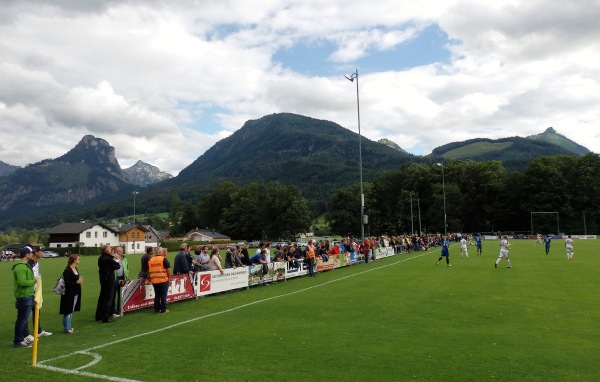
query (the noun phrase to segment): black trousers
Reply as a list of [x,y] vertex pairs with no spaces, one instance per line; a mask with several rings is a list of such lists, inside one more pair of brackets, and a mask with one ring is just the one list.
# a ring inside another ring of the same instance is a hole
[[98,300],[96,314],[96,321],[107,321],[111,315],[111,300],[113,296],[114,292],[114,284],[113,280],[108,282],[102,282],[100,285],[100,294]]

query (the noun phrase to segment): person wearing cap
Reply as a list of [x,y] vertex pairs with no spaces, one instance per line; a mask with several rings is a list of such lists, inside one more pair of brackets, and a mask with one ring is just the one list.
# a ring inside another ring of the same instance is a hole
[[16,299],[17,319],[15,325],[13,345],[18,348],[26,348],[32,346],[30,342],[26,341],[26,337],[30,336],[28,325],[29,317],[31,313],[34,301],[34,288],[39,277],[35,277],[31,268],[27,262],[32,258],[33,250],[30,246],[26,246],[20,249],[18,257],[20,261],[12,267],[14,279],[14,295]]
[[[32,248],[33,252],[32,256],[28,263],[32,269],[35,277],[41,277],[39,266],[39,261],[42,257],[43,250],[39,246],[35,246],[27,245]],[[38,312],[38,337],[49,336],[53,334],[52,332],[45,331],[42,329],[41,320]],[[35,299],[32,308],[33,316],[33,320],[35,323],[35,317],[36,311],[40,312],[36,308],[36,304]],[[33,342],[33,338],[30,334],[31,338],[26,338],[29,342]],[[37,288],[37,283],[34,289],[34,293]]]

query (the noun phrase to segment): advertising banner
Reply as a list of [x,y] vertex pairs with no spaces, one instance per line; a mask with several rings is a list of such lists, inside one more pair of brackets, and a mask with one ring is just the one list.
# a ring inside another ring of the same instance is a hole
[[307,271],[306,266],[302,259],[298,259],[297,261],[298,263],[298,267],[294,267],[292,262],[288,262],[287,265],[285,277],[286,279],[296,277],[303,276],[307,274],[308,274],[308,269]]
[[196,276],[197,283],[196,288],[196,297],[248,287],[248,267],[239,267],[234,269],[232,268],[224,269],[224,274],[221,275],[220,271],[210,271],[197,273]]
[[374,259],[379,259],[395,255],[392,247],[378,247],[380,248],[377,248],[373,251],[374,255]]
[[349,253],[349,265],[353,265],[357,264],[361,262],[359,259],[358,252],[353,252]]
[[[144,279],[135,279],[127,282],[122,291],[123,295],[123,312],[131,311],[154,306],[154,289],[151,283]],[[192,280],[188,274],[174,275],[169,281],[169,289],[167,299],[167,303],[194,298],[195,293]]]
[[333,270],[334,268],[338,268],[341,266],[340,263],[340,254],[331,254],[333,255],[328,255],[328,261],[324,263],[321,257],[317,257],[317,269],[319,272],[329,270]]
[[267,270],[266,274],[262,264],[248,266],[248,285],[251,286],[278,281],[284,281],[286,273],[286,262],[272,262],[268,264]]

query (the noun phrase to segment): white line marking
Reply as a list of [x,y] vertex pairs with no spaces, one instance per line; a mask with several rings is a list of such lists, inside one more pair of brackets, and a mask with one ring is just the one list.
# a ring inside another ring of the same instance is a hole
[[[372,268],[359,272],[322,283],[284,294],[255,301],[232,308],[183,321],[152,331],[139,334],[74,352],[68,354],[38,362],[37,367],[45,368],[49,370],[63,373],[79,375],[120,382],[144,382],[142,381],[91,373],[80,370],[93,365],[100,361],[103,357],[91,352],[91,351],[134,339],[168,330],[174,328],[197,321],[238,310],[250,306],[276,299],[289,296],[327,285],[370,272],[402,263],[406,261],[418,258],[431,253],[431,249],[429,251],[391,263]],[[95,358],[93,361],[76,369],[65,369],[47,365],[46,363],[72,356],[75,354],[83,354],[90,355]]]

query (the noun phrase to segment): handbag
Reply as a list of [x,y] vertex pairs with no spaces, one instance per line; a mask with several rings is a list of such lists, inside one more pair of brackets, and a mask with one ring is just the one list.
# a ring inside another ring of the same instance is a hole
[[52,290],[53,290],[53,292],[58,294],[60,295],[64,295],[66,287],[65,286],[65,282],[63,276],[61,275],[58,280],[57,280],[55,285]]

